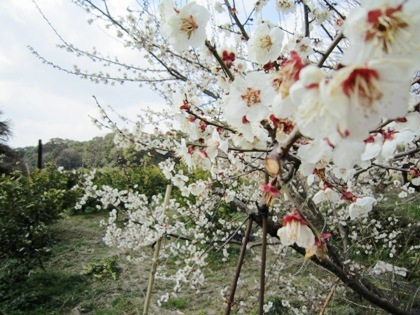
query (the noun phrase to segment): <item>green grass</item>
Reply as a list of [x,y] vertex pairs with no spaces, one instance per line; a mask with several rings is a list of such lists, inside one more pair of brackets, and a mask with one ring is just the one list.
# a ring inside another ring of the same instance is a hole
[[162,306],[168,309],[175,310],[183,310],[187,308],[188,304],[188,302],[186,298],[169,298],[167,302],[163,303]]
[[27,279],[13,285],[7,296],[2,298],[9,298],[2,306],[3,311],[7,314],[26,314],[30,315],[53,314],[61,314],[63,310],[70,308],[86,297],[86,294],[89,290],[89,283],[85,276],[57,272],[37,271],[30,274]]
[[[99,224],[99,220],[108,218],[106,212],[65,217],[55,224],[53,230],[57,240],[51,250],[51,258],[44,263],[45,270],[36,270],[30,273],[26,280],[21,278],[12,283],[5,296],[0,283],[0,312],[9,315],[39,315],[72,314],[107,315],[142,314],[151,261],[147,260],[138,264],[133,264],[126,261],[124,252],[105,246],[102,241],[104,230]],[[160,309],[155,305],[160,295],[172,289],[173,283],[156,278],[149,315],[172,315],[177,313],[207,315],[222,314],[225,306],[222,301],[220,291],[231,283],[240,247],[234,245],[228,250],[231,255],[227,261],[222,261],[223,256],[222,251],[210,249],[207,260],[209,266],[205,268],[206,276],[209,280],[199,292],[185,286],[175,297],[171,297]],[[290,255],[283,259],[286,266],[282,273],[296,275],[293,285],[298,290],[303,291],[318,284],[308,275],[313,274],[319,278],[328,279],[333,283],[335,278],[290,251]],[[237,300],[258,296],[259,263],[252,258],[259,255],[260,247],[255,247],[252,253],[248,250],[236,295]],[[384,314],[352,294],[342,291],[334,294],[325,314]],[[391,212],[401,214],[406,220],[416,222],[415,218],[419,215],[415,204],[404,204],[395,209],[395,203],[398,199],[378,204],[377,214],[384,215]],[[278,284],[278,279],[269,276],[267,280],[267,300],[272,300],[276,307],[271,314],[275,314],[276,310],[281,310],[283,315],[288,313],[282,308],[278,293],[285,289]],[[176,273],[178,266],[174,257],[165,260],[170,273]],[[89,268],[99,272],[103,277],[82,275]],[[292,295],[287,299],[293,305],[298,306],[303,302]],[[407,253],[398,258],[398,262],[407,259],[417,259],[412,253]],[[316,301],[321,306],[330,290],[320,289],[324,300]],[[270,263],[277,258],[269,253],[268,258],[267,270],[270,270]],[[410,274],[411,284],[415,284],[419,274]],[[154,251],[150,248],[143,248],[144,252],[151,256]],[[248,315],[256,311],[258,307],[256,302],[253,309],[249,310]],[[118,270],[118,277],[113,279],[112,274]],[[412,240],[416,234],[405,235]],[[350,299],[357,302],[357,305],[349,304]],[[238,313],[235,308],[231,314]],[[118,264],[113,264],[114,258]],[[314,302],[309,300],[307,304]]]

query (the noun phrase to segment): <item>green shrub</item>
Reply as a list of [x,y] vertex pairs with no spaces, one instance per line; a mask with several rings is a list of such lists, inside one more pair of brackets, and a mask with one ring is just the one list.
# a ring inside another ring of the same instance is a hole
[[0,259],[4,265],[5,260],[16,260],[17,265],[22,264],[30,268],[35,265],[42,265],[42,260],[49,254],[49,246],[52,242],[52,237],[49,226],[56,221],[64,210],[74,206],[78,192],[70,190],[75,181],[74,174],[67,174],[59,171],[53,166],[49,166],[46,170],[32,172],[31,176],[25,176],[20,173],[0,176]]
[[103,259],[98,262],[91,263],[88,267],[83,270],[82,275],[86,275],[91,276],[97,279],[111,278],[116,280],[118,276],[122,269],[118,266],[118,256],[111,256]]

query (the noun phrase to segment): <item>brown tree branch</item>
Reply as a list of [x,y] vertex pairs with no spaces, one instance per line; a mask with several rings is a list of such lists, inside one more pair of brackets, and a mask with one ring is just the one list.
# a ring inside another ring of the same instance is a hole
[[224,315],[229,315],[234,301],[234,297],[236,290],[241,270],[244,260],[247,246],[252,228],[252,224],[253,222],[252,218],[248,218],[248,224],[246,230],[245,235],[243,239],[241,249],[236,268],[235,273],[230,289],[229,297],[225,311]]
[[[334,38],[323,24],[321,24],[321,28],[324,30],[327,35],[331,40],[332,42],[334,39]],[[338,45],[337,43],[337,48],[342,54],[343,52],[343,51]]]
[[324,63],[327,59],[331,53],[339,43],[344,37],[341,31],[335,38],[326,51],[320,60],[317,65],[318,67],[322,67]]
[[224,2],[228,9],[229,13],[234,20],[236,24],[239,28],[243,37],[247,42],[250,38],[246,31],[243,24],[240,22],[238,17],[236,13],[236,8],[232,8],[231,4],[230,4],[229,0],[224,0]]
[[303,2],[304,16],[305,34],[304,36],[306,37],[310,37],[310,27],[309,14],[310,10],[308,6],[304,3]]
[[223,129],[229,131],[233,133],[237,133],[236,131],[224,125],[220,124],[219,124],[215,122],[210,121],[195,113],[190,110],[186,110],[187,113],[191,115],[208,125],[211,125],[215,127]]
[[262,237],[261,256],[260,277],[260,281],[259,304],[259,314],[262,315],[264,314],[264,307],[265,285],[265,279],[266,261],[267,239],[267,223],[268,207],[262,207],[260,208],[260,212],[262,219]]
[[392,159],[399,159],[399,158],[407,156],[416,154],[416,153],[420,152],[420,147],[416,147],[418,148],[415,148],[411,150],[397,154],[392,157]]
[[343,20],[347,19],[346,18],[346,17],[337,10],[334,5],[332,5],[329,1],[325,0],[324,1],[325,3],[328,7],[328,9],[332,10]]
[[215,46],[210,43],[210,41],[206,40],[205,43],[206,46],[216,59],[221,66],[224,72],[229,78],[232,81],[236,80],[233,74],[227,66],[223,60],[220,56],[215,47]]

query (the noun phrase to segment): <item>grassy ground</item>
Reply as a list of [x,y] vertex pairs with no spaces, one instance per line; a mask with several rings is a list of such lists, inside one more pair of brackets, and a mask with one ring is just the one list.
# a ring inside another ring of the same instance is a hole
[[[101,219],[106,218],[106,214],[67,216],[53,226],[57,241],[52,248],[51,258],[44,263],[45,270],[40,269],[32,271],[27,280],[12,287],[9,295],[14,297],[0,304],[0,314],[11,315],[93,314],[102,315],[142,314],[150,268],[150,260],[134,265],[126,260],[125,253],[105,246],[102,240],[105,230],[98,224]],[[149,314],[154,315],[193,314],[202,315],[223,314],[224,306],[220,292],[225,287],[230,285],[235,268],[237,255],[233,255],[229,261],[222,263],[218,256],[221,253],[214,253],[210,263],[213,268],[206,270],[209,281],[198,293],[187,289],[181,292],[176,298],[172,298],[161,308],[156,307],[156,300],[160,294],[173,285],[157,279]],[[296,290],[306,291],[309,286],[322,298],[318,301],[309,301],[307,305],[317,305],[317,311],[311,309],[309,314],[319,313],[319,309],[336,281],[331,275],[316,268],[310,263],[304,263],[301,257],[291,255],[284,272],[297,275],[297,282],[293,284]],[[373,308],[352,293],[341,291],[337,288],[325,314],[350,314],[369,315],[386,313]],[[255,298],[258,294],[258,282],[259,264],[248,259],[245,264],[237,295],[238,301],[242,299]],[[328,288],[317,285],[310,274],[329,280],[332,285]],[[271,277],[268,281],[270,287],[275,287],[280,279]],[[153,253],[151,247],[145,249],[150,258]],[[281,306],[281,300],[272,299]],[[256,314],[256,311],[249,311],[250,315]],[[279,286],[278,290],[288,290]],[[273,255],[270,260],[277,259]],[[255,287],[255,292],[249,289]],[[273,297],[268,294],[269,300]],[[255,248],[256,253],[260,250]]]
[[[17,287],[10,294],[16,298],[0,305],[0,309],[7,315],[20,314],[36,315],[53,314],[96,314],[101,315],[142,314],[150,268],[150,260],[137,265],[127,262],[125,255],[120,251],[105,246],[102,240],[104,230],[99,225],[99,221],[107,216],[104,214],[65,217],[54,226],[57,242],[52,248],[51,258],[44,263],[45,270],[39,269],[32,272],[27,281]],[[177,298],[170,299],[162,308],[157,309],[156,302],[157,294],[153,295],[149,314],[158,314],[162,315],[177,314],[218,314],[222,311],[214,305],[221,305],[216,300],[222,287],[216,284],[211,287],[206,287],[199,293],[186,291]],[[154,293],[167,289],[168,284],[156,281]],[[230,276],[230,271],[223,269],[216,275],[208,275],[215,278]],[[87,274],[90,269],[97,277]],[[117,279],[113,279],[113,272],[118,273]],[[194,303],[191,303],[191,294],[194,294]],[[148,247],[147,251],[152,256],[152,249]],[[112,265],[112,261],[116,262],[117,267]]]

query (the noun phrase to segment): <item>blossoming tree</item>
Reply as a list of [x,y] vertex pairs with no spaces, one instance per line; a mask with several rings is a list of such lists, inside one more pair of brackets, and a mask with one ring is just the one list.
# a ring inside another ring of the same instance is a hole
[[[400,230],[393,215],[384,218],[374,212],[377,204],[386,202],[386,196],[378,186],[386,180],[401,198],[415,197],[420,184],[420,174],[418,162],[420,123],[417,71],[420,65],[420,0],[404,0],[341,1],[315,0],[243,1],[240,5],[234,1],[185,1],[138,2],[128,9],[126,16],[114,16],[105,1],[75,0],[76,4],[89,11],[93,21],[105,21],[128,47],[142,52],[138,66],[122,64],[118,60],[87,52],[67,43],[63,45],[68,51],[105,63],[111,70],[109,74],[62,69],[76,75],[103,83],[133,81],[147,84],[167,101],[168,109],[160,112],[151,110],[133,130],[118,129],[103,112],[104,123],[117,130],[117,145],[135,145],[138,149],[163,154],[168,158],[159,167],[184,198],[183,203],[172,198],[168,211],[164,212],[160,197],[147,198],[134,192],[93,187],[88,177],[85,197],[101,198],[104,205],[123,206],[128,219],[123,226],[117,224],[117,210],[112,211],[107,226],[106,243],[124,248],[135,249],[153,244],[163,236],[172,239],[163,245],[162,256],[174,255],[183,263],[172,277],[175,293],[187,285],[198,289],[205,281],[204,269],[209,246],[217,246],[227,257],[229,246],[243,246],[231,288],[223,292],[227,315],[233,307],[246,312],[246,304],[234,302],[235,290],[245,253],[249,251],[249,234],[254,223],[254,233],[261,241],[259,314],[270,309],[263,297],[267,291],[266,248],[282,257],[292,255],[291,248],[305,260],[327,270],[347,286],[378,307],[395,314],[410,314],[414,304],[390,299],[389,294],[369,279],[372,263],[362,264],[360,256],[384,251],[383,259],[391,262],[401,254],[405,230]],[[282,272],[284,261],[275,260],[272,270],[283,285],[291,285]],[[160,129],[153,135],[143,130],[147,123],[158,125]],[[221,204],[230,205],[227,216],[222,217],[217,212]],[[238,242],[234,237],[245,226],[245,236]],[[414,257],[417,247],[413,245],[404,252]],[[297,313],[310,312],[306,306],[294,308]],[[267,236],[278,241],[273,245],[267,246]],[[199,178],[192,176],[197,169],[204,171]],[[161,278],[166,277],[164,268],[159,271]]]

